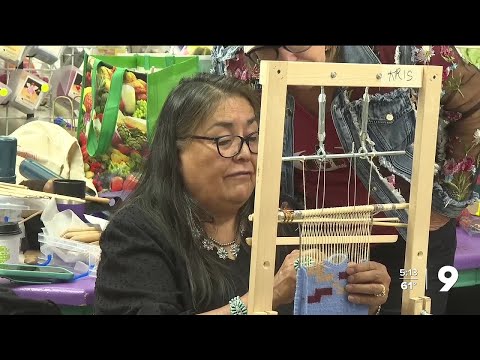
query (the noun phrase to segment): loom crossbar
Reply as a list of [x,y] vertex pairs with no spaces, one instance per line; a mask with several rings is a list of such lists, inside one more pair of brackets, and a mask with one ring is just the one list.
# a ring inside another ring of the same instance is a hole
[[[327,244],[362,243],[366,240],[353,236],[332,236],[319,238],[315,237],[307,237],[303,236],[301,241],[311,244]],[[399,235],[371,235],[369,238],[371,243],[393,243],[397,241]],[[286,245],[300,245],[300,237],[277,237],[276,244],[277,246]],[[252,245],[253,238],[247,238],[246,241],[251,247]]]
[[[283,221],[288,222],[288,217],[290,220],[302,220],[315,217],[320,217],[335,214],[343,214],[361,212],[370,212],[375,213],[389,211],[397,209],[408,209],[409,203],[400,203],[398,204],[380,204],[364,205],[343,207],[316,209],[298,210],[282,210],[278,211],[278,221],[283,222]],[[250,222],[254,220],[253,214],[249,215]]]

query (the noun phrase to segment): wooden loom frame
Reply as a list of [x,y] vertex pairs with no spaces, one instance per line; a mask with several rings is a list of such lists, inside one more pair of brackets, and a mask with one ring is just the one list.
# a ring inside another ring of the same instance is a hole
[[[254,206],[249,298],[248,303],[248,314],[277,314],[272,310],[273,288],[276,246],[280,244],[299,244],[299,240],[277,238],[278,221],[277,217],[280,186],[283,140],[287,89],[288,85],[363,87],[419,88],[414,147],[413,170],[411,182],[405,263],[404,270],[416,269],[418,273],[416,285],[403,291],[401,314],[421,314],[423,310],[430,313],[430,298],[425,296],[426,267],[436,145],[442,74],[442,66],[362,64],[322,63],[306,62],[262,61],[260,65],[260,83],[262,87],[259,146],[257,165],[256,193]],[[398,236],[376,237],[372,236],[372,242],[395,242]],[[401,274],[389,274],[392,278]]]

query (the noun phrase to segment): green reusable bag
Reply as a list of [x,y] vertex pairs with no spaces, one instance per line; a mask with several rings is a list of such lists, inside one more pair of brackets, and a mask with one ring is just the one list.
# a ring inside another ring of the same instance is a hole
[[130,56],[85,56],[81,107],[79,117],[78,136],[85,166],[85,177],[92,178],[98,192],[108,190],[112,191],[131,190],[136,186],[137,174],[141,169],[148,154],[148,140],[152,137],[159,114],[168,95],[181,79],[199,72],[199,61],[197,56],[187,57],[164,56],[158,57],[137,54]]
[[480,69],[480,47],[478,46],[468,47],[470,46],[458,46],[457,49],[465,60],[474,65],[479,69]]

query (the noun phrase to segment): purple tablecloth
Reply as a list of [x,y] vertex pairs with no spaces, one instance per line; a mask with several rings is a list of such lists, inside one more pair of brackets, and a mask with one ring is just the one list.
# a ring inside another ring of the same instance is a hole
[[465,232],[462,228],[458,227],[457,230],[457,249],[456,251],[454,265],[457,270],[466,270],[480,268],[480,236],[471,236]]
[[37,300],[50,300],[59,305],[69,305],[78,306],[93,305],[94,299],[94,295],[95,277],[86,277],[70,283],[63,283],[43,285],[21,285],[13,283],[6,279],[0,278],[0,285],[10,287],[19,297]]
[[[87,277],[71,283],[66,283],[42,285],[20,285],[12,283],[5,279],[0,278],[0,285],[11,287],[17,295],[26,298],[38,300],[50,300],[59,305],[72,305],[76,306],[93,305],[94,295],[95,277]],[[464,270],[480,268],[480,237],[475,237],[469,236],[462,228],[457,228],[457,248],[454,265],[459,270]]]

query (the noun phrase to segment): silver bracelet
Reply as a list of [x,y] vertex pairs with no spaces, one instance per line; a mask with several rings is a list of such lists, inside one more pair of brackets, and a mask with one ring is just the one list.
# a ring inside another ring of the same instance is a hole
[[375,314],[375,315],[379,315],[381,310],[381,305],[379,305]]
[[230,309],[230,314],[233,315],[247,315],[247,308],[239,296],[236,296],[229,301]]

